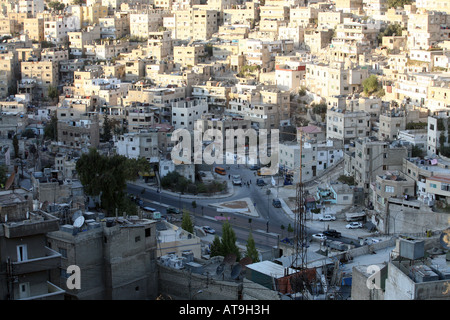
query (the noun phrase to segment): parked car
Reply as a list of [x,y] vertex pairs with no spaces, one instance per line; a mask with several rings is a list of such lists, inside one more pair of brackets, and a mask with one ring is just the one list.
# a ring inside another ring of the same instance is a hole
[[365,239],[364,239],[363,243],[367,245],[369,245],[380,242],[381,240],[382,239],[372,238],[367,238]]
[[273,199],[272,203],[275,208],[281,208],[281,201],[278,199]]
[[240,175],[233,175],[232,177],[232,181],[233,185],[242,185],[242,181]]
[[323,231],[323,234],[330,237],[337,238],[341,237],[341,233],[333,229],[330,229]]
[[169,207],[166,209],[166,213],[168,214],[172,213],[173,214],[179,214],[181,213],[180,210],[174,207]]
[[325,215],[321,217],[318,219],[321,221],[335,221],[336,219],[336,217],[331,215]]
[[316,233],[318,234],[313,234],[312,237],[313,240],[325,241],[327,238],[324,234],[320,233]]
[[259,170],[260,168],[260,166],[256,165],[251,165],[249,169],[252,170]]
[[351,223],[346,225],[346,228],[349,229],[353,229],[362,228],[362,223],[358,222],[351,222]]
[[265,186],[266,184],[264,180],[262,179],[257,179],[256,183],[258,187],[259,186]]
[[206,232],[204,233],[215,234],[215,230],[212,228],[208,226],[203,226],[202,229]]

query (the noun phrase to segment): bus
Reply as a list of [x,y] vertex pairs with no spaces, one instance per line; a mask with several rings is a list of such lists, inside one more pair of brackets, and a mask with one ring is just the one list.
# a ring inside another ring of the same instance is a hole
[[215,167],[215,172],[221,175],[226,175],[226,172],[224,168],[220,167]]

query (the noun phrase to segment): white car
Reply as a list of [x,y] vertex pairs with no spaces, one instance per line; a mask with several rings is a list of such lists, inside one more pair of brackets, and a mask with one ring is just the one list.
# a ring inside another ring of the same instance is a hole
[[233,175],[232,178],[233,185],[242,185],[242,181],[240,175]]
[[351,222],[351,223],[346,225],[346,228],[349,229],[353,229],[362,228],[362,223],[358,222]]
[[325,215],[321,217],[318,219],[321,221],[335,221],[336,219],[336,217],[331,215]]
[[318,234],[314,234],[313,233],[312,238],[320,241],[325,241],[327,238],[324,234],[320,233],[316,233]]
[[205,232],[205,233],[214,234],[215,234],[215,230],[212,228],[208,226],[204,226],[202,227]]

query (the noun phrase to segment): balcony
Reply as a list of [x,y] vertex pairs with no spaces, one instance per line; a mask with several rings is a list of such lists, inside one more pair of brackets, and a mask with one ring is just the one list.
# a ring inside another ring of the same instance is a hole
[[62,289],[48,281],[47,282],[47,293],[33,296],[30,296],[25,298],[17,299],[18,300],[63,300],[64,298],[65,290]]
[[18,262],[12,262],[12,271],[13,275],[19,275],[48,270],[59,268],[61,263],[61,254],[45,246],[45,256],[41,257]]

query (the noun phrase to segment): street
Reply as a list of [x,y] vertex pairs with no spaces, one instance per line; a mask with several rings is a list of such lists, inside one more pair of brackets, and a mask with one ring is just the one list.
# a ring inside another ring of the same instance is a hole
[[[155,188],[141,184],[128,184],[127,193],[138,195],[143,201],[143,206],[148,206],[154,208],[165,216],[167,207],[174,207],[180,210],[186,209],[194,214],[194,225],[203,226],[207,225],[216,230],[217,234],[221,235],[223,220],[218,220],[214,217],[228,217],[239,243],[246,244],[250,230],[258,248],[264,250],[277,246],[277,242],[287,236],[293,237],[293,233],[288,234],[288,225],[294,226],[294,220],[286,214],[282,208],[275,208],[272,204],[272,199],[277,198],[278,188],[271,185],[273,176],[258,176],[256,170],[251,170],[246,165],[229,165],[227,169],[227,175],[215,175],[215,179],[219,181],[227,181],[233,175],[240,175],[242,180],[242,186],[233,186],[233,193],[224,198],[218,197],[197,197],[164,191],[160,193]],[[225,201],[229,202],[239,200],[245,198],[250,198],[256,210],[257,216],[240,213],[228,212],[224,213],[218,212],[214,205]],[[311,223],[307,230],[308,237],[315,233],[322,232],[324,224],[315,224]],[[308,189],[312,190],[313,186],[323,183],[329,178],[325,176],[308,184]],[[283,178],[274,176],[275,183],[279,185],[280,194],[283,187]],[[348,238],[344,236],[338,240],[348,243],[352,242],[356,238]],[[262,179],[266,182],[266,186],[256,186],[256,179]],[[339,170],[333,170],[330,174],[334,178]],[[194,199],[196,203],[195,209],[191,206]],[[171,216],[181,219],[181,214]],[[145,187],[145,193],[141,192]]]

